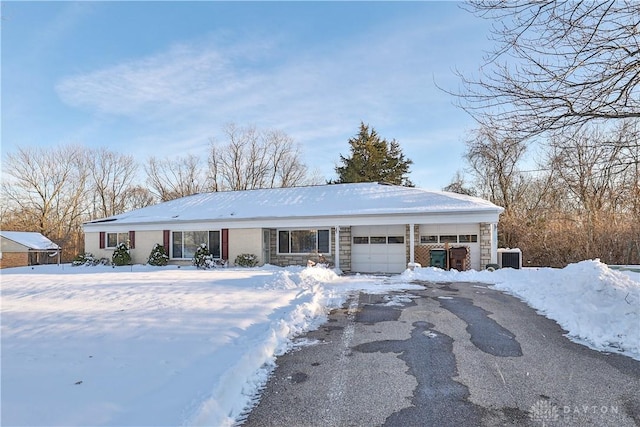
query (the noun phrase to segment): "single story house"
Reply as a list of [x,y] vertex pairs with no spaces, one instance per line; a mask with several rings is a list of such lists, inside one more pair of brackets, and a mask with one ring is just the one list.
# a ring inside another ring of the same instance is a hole
[[60,263],[60,259],[61,247],[51,241],[40,233],[36,232],[4,231],[0,231],[0,268],[18,267],[45,264]]
[[497,262],[497,224],[502,208],[482,199],[459,194],[377,183],[353,183],[284,188],[204,193],[189,196],[83,224],[85,236],[85,251],[97,257],[111,258],[113,249],[121,242],[127,242],[134,263],[145,263],[155,243],[164,245],[172,264],[189,264],[200,243],[206,243],[214,257],[228,262],[232,267],[238,254],[256,254],[261,264],[284,265],[306,265],[309,260],[323,259],[345,272],[382,273],[400,273],[413,261],[429,266],[429,250],[447,247],[467,247],[466,268],[479,269]]

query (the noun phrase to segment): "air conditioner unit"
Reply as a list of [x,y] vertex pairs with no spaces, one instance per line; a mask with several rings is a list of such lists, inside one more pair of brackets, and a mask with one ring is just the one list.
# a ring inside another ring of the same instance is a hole
[[507,268],[522,269],[522,251],[518,248],[499,248],[498,251],[498,264],[500,268]]

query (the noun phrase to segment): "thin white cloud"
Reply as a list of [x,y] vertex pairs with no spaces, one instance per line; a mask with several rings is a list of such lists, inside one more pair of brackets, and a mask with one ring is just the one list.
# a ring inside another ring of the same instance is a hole
[[[395,27],[360,35],[357,39],[345,40],[328,54],[326,49],[321,53],[312,50],[293,52],[285,49],[286,41],[282,35],[249,39],[233,43],[215,38],[172,46],[163,52],[88,73],[65,78],[55,87],[59,96],[67,104],[103,115],[123,116],[133,121],[150,125],[149,133],[138,137],[139,142],[151,144],[155,155],[161,145],[186,149],[202,150],[211,136],[220,131],[223,124],[230,122],[282,129],[302,143],[312,143],[305,148],[312,167],[322,168],[325,173],[331,173],[339,151],[346,155],[348,138],[356,133],[360,120],[377,127],[407,125],[406,116],[423,117],[426,127],[432,110],[452,107],[442,104],[444,96],[432,85],[433,74],[445,73],[457,64],[438,64],[436,53],[428,50],[447,49],[442,46],[431,47],[444,28],[423,29],[417,19],[410,23],[399,23]],[[385,138],[402,140],[398,135],[381,133]],[[410,138],[411,129],[404,129],[412,143],[418,138]],[[456,31],[449,26],[446,31]]]
[[309,116],[317,119],[335,111],[368,111],[374,114],[390,113],[399,105],[416,101],[424,92],[424,85],[431,85],[430,68],[437,64],[429,63],[429,55],[413,51],[422,48],[416,30],[409,30],[390,35],[368,35],[356,43],[347,40],[329,56],[318,56],[313,51],[288,53],[279,64],[273,65],[270,57],[256,46],[278,49],[274,43],[254,40],[222,47],[214,41],[177,45],[161,53],[89,73],[65,78],[57,85],[56,90],[63,101],[70,105],[100,112],[137,118],[152,117],[173,117],[177,114],[194,113],[199,116],[207,109],[213,117],[232,116],[238,111],[274,117]]
[[206,101],[220,99],[253,83],[250,78],[244,78],[233,69],[228,58],[223,53],[213,49],[199,50],[185,46],[177,46],[164,53],[142,59],[121,64],[87,74],[66,78],[57,85],[56,89],[61,98],[70,105],[94,109],[100,112],[134,117],[161,111],[168,113],[175,109],[200,107]]

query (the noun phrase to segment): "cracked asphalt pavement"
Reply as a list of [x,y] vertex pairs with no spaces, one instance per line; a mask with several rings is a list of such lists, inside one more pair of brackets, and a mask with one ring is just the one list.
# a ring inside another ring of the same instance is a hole
[[357,294],[340,309],[332,311],[325,326],[302,337],[316,343],[295,350],[278,358],[277,367],[264,389],[259,401],[242,422],[244,426],[626,426],[640,426],[640,362],[622,355],[598,352],[570,341],[557,323],[540,315],[518,299],[483,285],[467,283],[423,283],[424,290],[383,295]]

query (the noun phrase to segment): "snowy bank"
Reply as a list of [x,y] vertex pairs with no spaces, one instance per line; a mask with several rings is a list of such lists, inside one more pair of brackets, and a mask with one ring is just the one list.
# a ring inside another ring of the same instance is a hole
[[[450,282],[482,282],[519,297],[566,329],[570,337],[599,350],[618,351],[640,360],[640,273],[614,271],[597,261],[586,261],[561,269],[538,269],[456,272],[423,267],[389,278],[362,275],[340,276],[329,269],[267,266],[262,268],[199,270],[192,268],[134,266],[114,268],[102,266],[90,267],[46,266],[6,269],[1,272],[2,411],[0,425],[61,426],[232,425],[252,404],[275,366],[275,358],[297,344],[295,338],[325,321],[328,310],[341,306],[354,292],[380,293],[395,290],[424,288],[409,283],[415,280]],[[397,304],[401,299],[393,298],[388,304]]]
[[249,406],[275,366],[275,358],[295,345],[295,337],[321,325],[330,309],[341,306],[351,292],[362,290],[373,293],[412,287],[404,284],[385,285],[382,278],[367,276],[341,277],[331,270],[319,268],[281,268],[197,270],[193,268],[135,266],[114,268],[102,266],[91,267],[63,265],[5,269],[0,277],[2,281],[2,411],[0,424],[16,426],[129,425],[232,425]]
[[494,285],[494,289],[499,289],[518,297],[545,316],[554,320],[567,331],[569,338],[598,350],[623,353],[640,361],[640,274],[629,268],[625,271],[615,271],[597,260],[572,264],[562,269],[547,268],[503,269],[494,272],[484,271],[446,271],[434,268],[422,268],[403,273],[397,280],[409,280],[479,282]]

